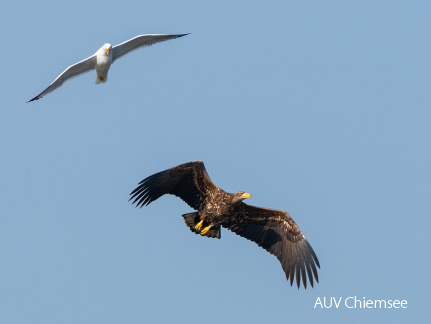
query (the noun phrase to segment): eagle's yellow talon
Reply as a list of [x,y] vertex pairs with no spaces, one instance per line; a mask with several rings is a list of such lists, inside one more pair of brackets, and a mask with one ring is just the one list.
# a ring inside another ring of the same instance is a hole
[[212,225],[208,226],[202,229],[201,233],[199,234],[204,235],[210,230],[212,226],[210,226]]
[[201,230],[201,229],[203,225],[203,220],[201,220],[197,225],[196,223],[195,228],[197,231]]

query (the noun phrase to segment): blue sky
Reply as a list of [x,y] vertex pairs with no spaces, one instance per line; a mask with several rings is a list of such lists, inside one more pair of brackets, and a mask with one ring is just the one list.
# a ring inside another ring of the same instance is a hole
[[[0,323],[141,323],[162,322],[216,323],[293,322],[418,322],[428,315],[431,192],[430,113],[431,4],[427,1],[318,1],[221,1],[211,4],[200,1],[122,1],[115,4],[97,0],[62,3],[55,1],[15,1],[1,6],[0,27],[2,31],[0,148],[1,205],[0,210]],[[287,210],[308,238],[321,261],[320,284],[305,291],[290,287],[277,260],[256,245],[223,229],[221,240],[203,238],[190,232],[180,215],[192,210],[176,197],[164,197],[142,210],[132,207],[127,197],[141,179],[160,171],[191,160],[203,160],[213,181],[227,192],[246,191],[252,194],[249,204]],[[117,44],[142,33],[192,34],[134,52],[112,64],[107,84],[95,85],[95,72],[72,80],[37,102],[23,103],[44,90],[65,67],[91,55],[106,42]],[[408,309],[314,309],[317,297],[349,297],[408,300]]]

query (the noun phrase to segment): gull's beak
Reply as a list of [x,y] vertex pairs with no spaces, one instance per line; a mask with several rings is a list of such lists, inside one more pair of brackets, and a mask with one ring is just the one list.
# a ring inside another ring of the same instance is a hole
[[243,193],[241,197],[242,198],[246,199],[250,199],[251,197],[250,193]]
[[108,56],[109,54],[110,49],[109,48],[105,48],[105,50],[107,54]]

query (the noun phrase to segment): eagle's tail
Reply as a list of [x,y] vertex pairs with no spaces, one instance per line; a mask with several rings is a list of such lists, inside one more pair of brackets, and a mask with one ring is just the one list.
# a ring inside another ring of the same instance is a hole
[[220,233],[220,226],[211,227],[205,234],[201,234],[201,230],[197,230],[195,227],[201,220],[200,216],[199,216],[198,212],[192,212],[194,213],[190,213],[184,214],[182,215],[184,219],[186,224],[190,229],[194,233],[213,238],[218,238],[219,240],[221,236]]

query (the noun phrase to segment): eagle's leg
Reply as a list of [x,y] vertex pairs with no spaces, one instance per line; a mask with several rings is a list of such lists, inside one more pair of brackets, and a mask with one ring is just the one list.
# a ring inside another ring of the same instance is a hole
[[195,229],[198,231],[201,230],[201,229],[203,225],[203,220],[200,221],[200,222],[195,225]]
[[201,235],[205,235],[211,228],[213,226],[209,225],[211,226],[208,226],[202,229],[200,233]]

